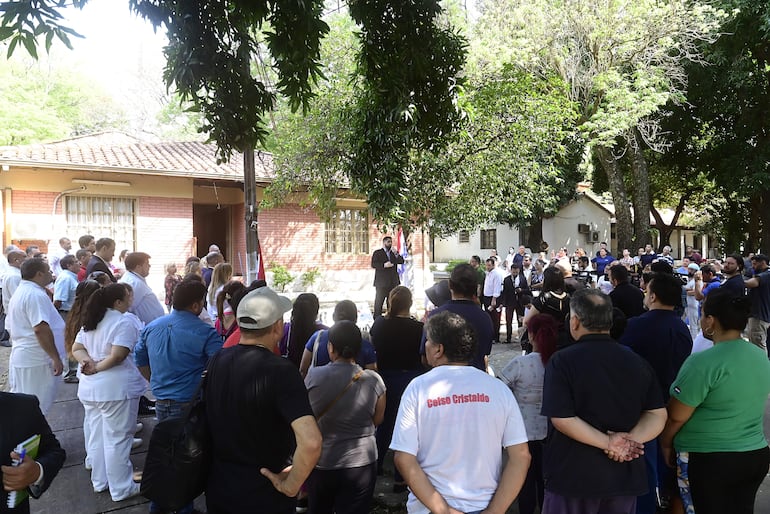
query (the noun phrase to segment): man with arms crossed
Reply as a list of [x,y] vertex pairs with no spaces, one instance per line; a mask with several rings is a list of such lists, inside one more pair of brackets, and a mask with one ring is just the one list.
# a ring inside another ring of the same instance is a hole
[[[426,357],[433,369],[412,381],[404,392],[399,409],[391,447],[395,452],[394,462],[411,490],[407,505],[409,514],[505,513],[521,490],[530,462],[526,432],[518,406],[512,393],[502,382],[469,365],[477,345],[475,333],[468,322],[458,314],[444,311],[430,317],[426,326],[427,337]],[[501,447],[506,449],[508,460],[503,468]]]
[[665,425],[666,413],[661,392],[654,371],[644,359],[613,341],[609,335],[613,319],[613,307],[609,296],[596,289],[583,289],[575,292],[570,301],[569,329],[576,342],[554,354],[546,366],[541,414],[552,418],[543,463],[545,486],[545,496],[541,514],[592,514],[606,512],[617,514],[635,514],[636,498],[648,490],[645,462],[640,458],[642,445],[658,436]]
[[21,282],[9,305],[8,317],[12,348],[9,364],[9,380],[12,392],[30,394],[38,398],[44,416],[52,405],[55,398],[63,368],[61,356],[64,352],[64,331],[65,323],[46,293],[45,286],[52,282],[52,274],[46,261],[34,258],[25,260],[21,267]]

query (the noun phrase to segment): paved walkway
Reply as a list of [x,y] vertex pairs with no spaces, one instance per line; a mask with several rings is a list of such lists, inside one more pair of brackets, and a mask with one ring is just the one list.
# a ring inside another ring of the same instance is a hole
[[[94,493],[91,487],[89,473],[83,466],[85,455],[83,430],[82,432],[83,408],[77,398],[77,385],[62,384],[57,399],[48,416],[49,422],[68,455],[63,468],[47,493],[39,500],[31,502],[32,514],[54,514],[77,513],[87,514],[112,512],[145,514],[148,510],[147,499],[137,497],[121,502],[112,502],[109,493]],[[380,506],[377,512],[405,513],[404,505],[407,494],[391,494],[392,478],[387,475],[378,479],[375,500]],[[505,345],[494,345],[490,362],[495,370],[500,371],[508,361],[520,352],[519,344]],[[147,440],[155,423],[154,417],[140,418],[145,426],[142,436],[146,439],[142,446],[132,451],[131,458],[136,470],[142,469],[147,449]],[[770,477],[763,483],[758,496],[755,514],[770,514]],[[770,403],[765,414],[766,434],[770,435]],[[196,507],[205,512],[205,503],[202,497],[196,501]],[[519,514],[515,502],[508,514]],[[0,376],[6,371],[7,364],[0,365]],[[0,347],[0,354],[7,353],[7,349]],[[4,360],[5,355],[0,355],[0,363]]]

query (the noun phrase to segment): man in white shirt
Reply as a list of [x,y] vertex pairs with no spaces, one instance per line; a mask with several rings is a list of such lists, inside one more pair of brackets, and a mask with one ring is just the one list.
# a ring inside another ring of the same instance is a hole
[[[65,255],[61,260],[61,270],[55,280],[54,285],[53,298],[54,306],[65,321],[65,324],[70,311],[74,303],[77,288],[79,283],[77,277],[80,266],[78,261],[74,255]],[[77,369],[77,362],[73,359],[69,358],[65,362],[64,379],[64,383],[78,383],[79,380],[76,375]]]
[[[395,453],[394,462],[410,489],[407,507],[409,514],[448,513],[506,512],[522,487],[531,459],[528,448],[526,432],[518,405],[511,391],[502,382],[475,368],[468,365],[474,354],[477,342],[474,330],[460,315],[445,310],[430,317],[426,325],[426,358],[433,369],[410,382],[402,396],[391,446]],[[501,448],[505,448],[508,458],[503,468]]]
[[502,290],[502,284],[503,276],[496,268],[496,261],[491,257],[485,262],[487,272],[484,283],[483,292],[483,304],[484,310],[488,312],[493,324],[493,342],[498,342],[499,338],[501,313],[500,308],[501,308],[500,297]]
[[533,269],[532,260],[532,255],[526,252],[522,259],[522,273],[526,279],[527,284],[531,284],[531,277]]
[[6,313],[9,313],[9,304],[11,299],[19,285],[22,279],[20,268],[27,257],[25,252],[20,250],[12,250],[7,256],[9,266],[2,278],[3,306]]
[[[8,258],[9,254],[20,249],[14,245],[8,245],[3,251],[2,255],[0,255],[0,297],[2,297],[2,290],[4,277],[9,268],[10,268]],[[9,333],[6,329],[5,318],[6,320],[6,310],[5,305],[8,303],[0,301],[0,346],[7,347],[11,346]]]
[[61,261],[62,258],[70,254],[72,246],[71,239],[64,237],[59,239],[59,248],[54,250],[49,253],[49,260],[54,276],[58,277],[62,270]]
[[133,289],[134,299],[129,311],[134,314],[146,325],[158,318],[165,315],[165,311],[157,296],[147,284],[145,278],[149,275],[150,269],[150,255],[143,252],[132,252],[127,255],[124,262],[126,267],[126,272],[119,282],[129,284]]
[[40,403],[41,411],[45,414],[50,408],[56,395],[56,391],[60,382],[59,377],[63,370],[62,356],[64,352],[64,331],[65,323],[46,293],[45,286],[52,282],[52,275],[48,263],[41,259],[32,258],[24,261],[21,267],[21,281],[10,302],[8,312],[8,323],[11,336],[12,348],[9,364],[9,380],[12,392],[35,395]]

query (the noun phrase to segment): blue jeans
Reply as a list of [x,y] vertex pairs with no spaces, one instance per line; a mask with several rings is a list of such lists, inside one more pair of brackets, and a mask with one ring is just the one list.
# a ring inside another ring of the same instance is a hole
[[[171,418],[178,418],[183,416],[187,411],[190,406],[190,402],[180,402],[172,400],[156,400],[155,411],[158,422]],[[176,511],[177,514],[191,514],[193,511],[193,503],[190,504]],[[160,514],[163,512],[154,502],[150,502],[149,512],[152,514]]]

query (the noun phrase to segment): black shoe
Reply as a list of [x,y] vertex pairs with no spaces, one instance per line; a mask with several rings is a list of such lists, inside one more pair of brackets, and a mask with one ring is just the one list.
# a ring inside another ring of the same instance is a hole
[[10,341],[8,340],[3,340],[1,341],[0,342],[0,347],[11,347],[12,345]]
[[141,416],[149,416],[155,414],[155,402],[150,400],[143,396],[140,397],[138,413]]

